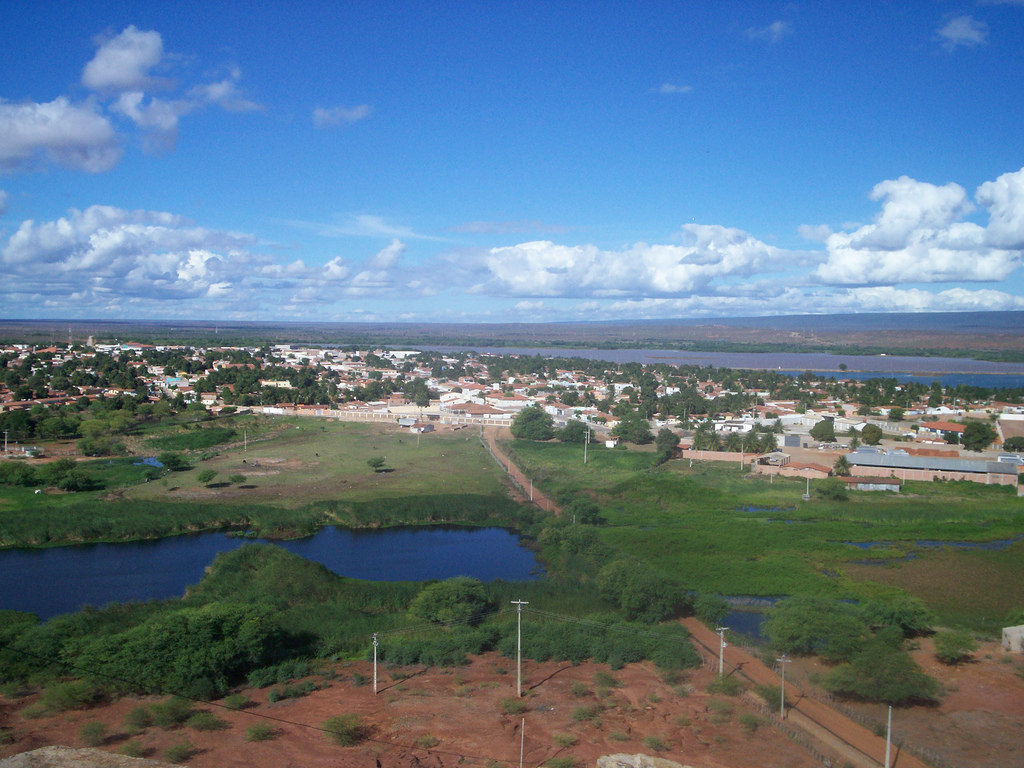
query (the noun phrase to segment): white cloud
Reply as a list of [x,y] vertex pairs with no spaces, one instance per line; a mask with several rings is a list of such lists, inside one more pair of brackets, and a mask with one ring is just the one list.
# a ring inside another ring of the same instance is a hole
[[988,228],[961,219],[974,209],[963,188],[956,184],[938,186],[903,177],[877,184],[870,197],[885,202],[874,222],[850,232],[836,232],[826,239],[828,258],[817,270],[817,275],[824,283],[874,285],[922,282],[1001,281],[1020,266],[1024,255],[1024,173],[1023,169],[978,187],[978,203],[989,210],[991,222]]
[[800,225],[798,228],[798,234],[805,240],[813,242],[824,242],[832,233],[832,229],[826,225]]
[[133,24],[116,36],[102,43],[95,56],[85,67],[82,74],[82,83],[91,90],[104,91],[150,90],[165,84],[150,77],[150,70],[160,63],[163,53],[163,43],[160,33],[153,31],[140,31]]
[[128,118],[145,131],[145,149],[152,151],[167,151],[173,149],[177,141],[179,118],[194,110],[195,104],[180,100],[162,100],[150,97],[141,92],[126,92],[121,94],[116,102],[110,107],[113,111]]
[[681,85],[665,82],[656,90],[662,94],[686,94],[693,91],[693,87],[689,85]]
[[339,106],[331,108],[316,107],[312,113],[312,119],[315,127],[320,129],[339,126],[343,124],[351,124],[368,117],[373,113],[373,108],[369,105],[364,104],[349,108]]
[[748,28],[745,33],[749,39],[760,39],[765,40],[771,43],[777,43],[786,36],[793,33],[792,27],[790,23],[785,21],[778,20],[762,28]]
[[959,46],[974,47],[986,43],[988,32],[988,26],[985,22],[976,20],[971,15],[964,15],[952,19],[944,26],[939,29],[937,33],[945,49],[951,51]]
[[682,228],[683,245],[650,245],[643,242],[621,251],[602,250],[592,245],[566,246],[547,241],[537,241],[496,248],[458,259],[456,266],[471,283],[471,291],[484,294],[531,297],[606,297],[654,294],[688,294],[703,290],[713,281],[720,278],[749,276],[760,271],[782,269],[787,263],[788,253],[757,240],[744,231],[719,226],[690,224]]
[[396,238],[394,238],[389,245],[380,251],[369,261],[368,266],[374,269],[388,269],[394,266],[398,260],[406,251],[406,245]]
[[4,190],[0,189],[0,217],[4,216],[7,212],[9,207],[9,194]]
[[190,91],[191,95],[204,103],[213,103],[230,112],[242,112],[263,111],[263,106],[244,97],[238,85],[241,78],[241,70],[237,67],[231,67],[228,77],[217,82],[196,86]]
[[563,226],[546,224],[540,221],[530,220],[520,220],[518,221],[510,221],[494,222],[480,221],[468,222],[448,228],[448,231],[453,232],[475,234],[503,234],[527,232],[542,232],[562,234],[568,232],[570,228]]
[[328,224],[295,220],[291,220],[284,222],[293,226],[313,231],[324,237],[343,237],[347,236],[381,238],[391,238],[434,241],[444,241],[443,238],[418,233],[406,226],[391,224],[383,217],[371,214],[358,214],[350,216],[340,224]]
[[107,171],[114,167],[122,155],[111,123],[98,112],[92,102],[74,106],[63,96],[51,102],[12,104],[0,100],[0,171],[21,171],[33,168],[44,158],[60,166],[95,173]]

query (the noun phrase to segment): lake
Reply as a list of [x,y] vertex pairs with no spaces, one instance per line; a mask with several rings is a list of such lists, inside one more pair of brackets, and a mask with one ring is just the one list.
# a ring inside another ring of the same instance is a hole
[[[181,597],[187,587],[200,581],[206,568],[217,554],[235,549],[248,541],[216,531],[149,541],[0,551],[0,608],[34,612],[44,619],[89,605],[100,607],[109,603]],[[376,581],[419,581],[469,575],[484,581],[499,579],[511,581],[532,580],[544,575],[532,552],[522,547],[516,535],[500,528],[473,529],[446,527],[358,530],[328,527],[307,538],[273,543],[346,577]]]
[[[966,385],[993,388],[1009,388],[1024,387],[1024,364],[975,360],[966,358],[892,356],[872,356],[834,355],[822,353],[773,353],[697,352],[657,349],[581,349],[523,348],[437,346],[416,346],[417,349],[447,353],[474,351],[483,354],[526,355],[603,360],[619,364],[630,363],[725,367],[734,369],[773,370],[791,375],[798,375],[808,370],[823,377],[852,378],[888,377],[906,381],[918,381],[928,384],[937,380],[944,386]],[[840,371],[839,364],[846,364],[850,370]]]

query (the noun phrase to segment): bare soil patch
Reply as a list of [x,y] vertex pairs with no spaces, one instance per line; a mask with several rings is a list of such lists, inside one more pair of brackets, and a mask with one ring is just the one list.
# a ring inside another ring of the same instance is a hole
[[[231,724],[223,731],[197,731],[184,727],[168,731],[152,727],[131,739],[140,743],[147,757],[161,758],[170,746],[188,740],[197,750],[187,763],[198,768],[295,765],[310,766],[363,765],[436,767],[459,764],[483,766],[518,765],[522,722],[525,718],[524,765],[537,766],[554,757],[572,755],[580,765],[591,765],[603,754],[643,752],[706,768],[810,768],[819,764],[808,753],[763,720],[751,731],[747,715],[761,717],[746,700],[703,693],[714,674],[707,670],[691,671],[683,682],[668,684],[648,662],[612,673],[621,685],[607,689],[595,686],[595,676],[607,665],[524,662],[524,714],[503,714],[500,701],[515,696],[514,662],[494,654],[485,654],[463,668],[380,670],[380,693],[374,697],[371,684],[354,685],[355,672],[372,679],[372,666],[366,662],[338,663],[337,677],[328,687],[304,697],[269,704],[269,689],[244,691],[257,705],[241,712],[203,705]],[[77,735],[83,723],[100,720],[112,735],[101,748],[114,752],[128,740],[123,723],[129,710],[154,699],[127,698],[89,710],[70,712],[36,720],[24,719],[19,713],[33,699],[0,700],[0,726],[15,736],[14,742],[0,746],[0,758],[47,745],[81,746]],[[318,729],[327,718],[344,713],[357,714],[369,737],[357,746],[340,748]],[[257,723],[275,728],[275,739],[261,742],[245,741],[246,728]]]

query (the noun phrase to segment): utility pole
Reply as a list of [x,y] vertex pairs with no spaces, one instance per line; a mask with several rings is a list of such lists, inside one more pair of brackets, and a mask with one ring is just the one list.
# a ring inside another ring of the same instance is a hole
[[718,627],[716,630],[719,635],[720,639],[719,666],[719,671],[718,673],[721,678],[724,672],[724,650],[727,644],[724,638],[724,635],[728,628],[723,626],[724,627]]
[[377,664],[378,640],[378,635],[375,631],[373,635],[373,689],[375,696],[378,691]]
[[591,434],[590,429],[588,426],[585,439],[584,458],[584,464],[587,465],[587,451],[590,440],[590,436]]
[[533,481],[531,477],[530,482],[530,501],[533,502]]
[[889,704],[888,711],[888,718],[886,736],[886,748],[884,768],[890,768],[891,738],[892,706]]
[[781,657],[775,660],[780,663],[781,670],[781,677],[782,681],[780,701],[780,719],[785,719],[785,674],[786,664],[790,663],[791,659],[784,653]]
[[8,431],[4,429],[4,453],[7,453],[8,447]]
[[525,718],[522,718],[521,723],[521,738],[520,759],[519,764],[520,768],[524,767],[523,766],[524,751],[525,733]]
[[517,606],[517,696],[522,698],[521,677],[521,618],[522,606],[530,603],[525,601],[517,600],[509,602]]
[[244,446],[244,452],[247,452],[247,430],[243,430]]

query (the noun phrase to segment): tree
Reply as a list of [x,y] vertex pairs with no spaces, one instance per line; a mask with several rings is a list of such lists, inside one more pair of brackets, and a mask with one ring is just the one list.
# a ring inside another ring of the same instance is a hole
[[376,472],[380,472],[384,467],[387,459],[383,456],[372,456],[366,460],[366,464]]
[[651,431],[649,421],[637,412],[631,411],[624,415],[612,430],[612,435],[620,437],[622,440],[639,445],[652,442],[654,437]]
[[587,497],[578,497],[567,507],[566,512],[570,514],[577,523],[592,525],[603,525],[608,521],[600,513],[600,508],[594,501]]
[[936,634],[934,641],[937,659],[946,664],[956,664],[969,658],[977,648],[977,644],[967,631],[950,631]]
[[925,674],[905,650],[888,642],[884,639],[879,638],[871,641],[847,663],[834,668],[821,680],[825,688],[833,693],[854,698],[897,706],[915,703],[933,704],[940,698],[940,686],[936,680]]
[[967,423],[961,439],[961,444],[969,450],[979,452],[987,448],[998,436],[989,424],[976,420],[972,420]]
[[821,498],[836,501],[844,501],[848,499],[847,485],[835,477],[828,477],[818,483],[815,489],[815,493]]
[[834,423],[832,419],[826,418],[814,425],[810,431],[810,436],[818,442],[835,442],[836,438],[834,428]]
[[898,422],[902,421],[904,419],[905,413],[904,409],[900,407],[894,407],[890,409],[889,418],[891,421]]
[[1011,437],[1004,442],[1004,450],[1011,452],[1024,452],[1024,437]]
[[881,428],[873,424],[866,424],[861,431],[861,438],[866,445],[878,445],[882,439],[883,435]]
[[591,431],[588,426],[581,421],[574,419],[567,422],[566,426],[558,432],[558,438],[561,442],[568,443],[584,443]]
[[171,471],[182,471],[190,468],[187,458],[181,454],[173,451],[165,451],[158,454],[157,459],[163,466]]
[[482,583],[477,579],[466,577],[457,577],[432,584],[424,588],[412,601],[409,609],[411,614],[419,618],[448,625],[468,623],[479,617],[489,606],[487,595]]
[[723,598],[717,595],[702,593],[695,598],[693,605],[693,611],[695,616],[709,627],[716,627],[729,614],[732,609],[729,603]]
[[806,596],[790,598],[778,603],[772,608],[762,628],[776,649],[786,653],[801,655],[817,654],[834,661],[849,659],[860,649],[867,634],[867,627],[853,606],[823,597]]
[[217,471],[210,469],[204,469],[195,477],[200,484],[208,484],[214,479],[217,474]]
[[872,628],[881,629],[893,627],[900,631],[905,639],[925,634],[930,630],[933,617],[929,610],[919,598],[902,595],[889,600],[876,600],[868,602],[865,606],[862,615]]
[[846,456],[847,455],[841,455],[835,462],[833,468],[835,475],[842,477],[847,477],[851,475],[851,466]]
[[678,586],[638,562],[624,559],[612,562],[600,571],[597,578],[597,586],[604,598],[618,605],[629,619],[652,623],[666,619],[678,609],[680,601]]
[[664,427],[660,429],[655,437],[655,443],[659,453],[671,454],[679,443],[679,437],[668,428]]
[[539,404],[535,404],[521,410],[514,418],[511,427],[511,432],[514,438],[538,441],[550,440],[554,435],[553,418]]

